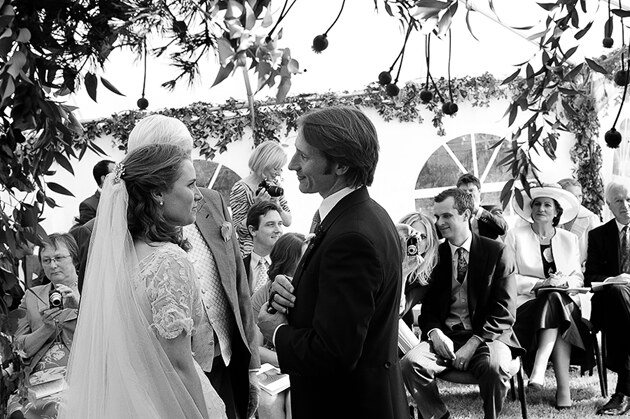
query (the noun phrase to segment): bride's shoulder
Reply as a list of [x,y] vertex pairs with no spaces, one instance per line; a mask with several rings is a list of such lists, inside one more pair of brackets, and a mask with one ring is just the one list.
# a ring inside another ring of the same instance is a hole
[[139,245],[141,246],[136,245],[136,250],[141,269],[167,267],[172,266],[176,266],[181,269],[184,269],[192,266],[187,254],[182,248],[175,244],[168,242],[164,242],[156,244],[154,243]]

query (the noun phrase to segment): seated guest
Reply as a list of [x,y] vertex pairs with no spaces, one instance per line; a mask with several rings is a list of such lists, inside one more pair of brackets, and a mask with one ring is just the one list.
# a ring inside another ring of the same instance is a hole
[[[292,278],[299,261],[307,245],[304,235],[297,233],[286,233],[280,237],[274,246],[270,254],[271,264],[268,271],[269,281],[252,295],[252,306],[254,314],[259,312],[263,304],[269,300],[273,279],[277,275],[285,275]],[[259,419],[291,419],[291,414],[289,389],[276,395],[270,395],[261,390],[258,412]],[[256,328],[256,337],[260,346],[259,350],[262,363],[269,363],[279,368],[277,355],[272,342],[265,340],[260,330]]]
[[[291,226],[292,216],[288,204],[284,196],[284,191],[279,184],[280,178],[283,168],[287,163],[287,156],[281,145],[275,141],[265,141],[256,147],[249,158],[248,165],[251,171],[249,175],[235,183],[230,192],[229,204],[237,234],[242,256],[247,256],[253,249],[253,238],[250,234],[246,221],[247,214],[251,206],[255,203],[263,201],[270,201],[280,206],[280,214],[285,226]],[[260,187],[264,181],[267,187]]]
[[[573,219],[578,211],[579,203],[573,195],[556,185],[530,188],[531,199],[524,193],[522,209],[513,199],[512,205],[516,213],[530,224],[514,228],[508,232],[505,242],[516,263],[517,302],[518,306],[514,329],[521,344],[528,352],[523,358],[524,368],[529,376],[529,387],[535,389],[543,388],[548,360],[552,361],[557,382],[556,409],[571,407],[569,369],[572,347],[584,351],[587,336],[582,327],[581,314],[577,296],[565,292],[562,288],[583,286],[577,235],[555,227]],[[544,292],[537,292],[542,287],[556,287],[556,291],[548,289]]]
[[115,163],[110,160],[100,160],[93,168],[93,175],[98,187],[97,191],[91,196],[82,201],[79,206],[79,214],[78,225],[82,225],[95,217],[100,198],[101,190],[105,177],[113,170]]
[[629,243],[630,207],[630,182],[626,180],[617,180],[608,184],[605,191],[606,202],[615,218],[591,231],[588,236],[588,251],[585,274],[587,286],[597,282],[614,282],[620,284],[608,285],[595,292],[591,300],[592,306],[591,319],[596,328],[605,332],[606,346],[606,367],[617,373],[617,383],[615,391],[610,400],[596,411],[599,415],[622,415],[630,411],[630,346],[628,342],[627,331],[630,327],[630,247]]
[[271,262],[269,255],[277,241],[283,232],[283,221],[280,207],[272,201],[260,201],[251,206],[248,212],[246,220],[247,226],[253,241],[253,245],[252,252],[245,257],[243,261],[249,282],[251,294],[254,293],[268,282],[268,277],[267,272]]
[[472,233],[470,229],[470,220],[474,206],[473,197],[459,189],[453,188],[444,191],[435,197],[434,213],[437,219],[437,225],[446,241],[439,246],[439,261],[433,273],[433,280],[427,291],[419,320],[423,341],[409,351],[402,360],[402,368],[405,384],[416,402],[419,411],[423,418],[447,418],[451,415],[439,395],[436,378],[441,373],[450,369],[469,372],[478,380],[486,419],[497,418],[501,410],[508,388],[510,364],[513,358],[523,352],[512,330],[516,312],[516,288],[513,263],[503,243]]
[[[579,242],[581,263],[584,264],[587,256],[587,245],[588,233],[594,228],[601,224],[599,217],[584,206],[580,205],[578,213],[575,219],[560,226],[560,227],[577,235]],[[570,178],[566,178],[558,181],[559,185],[565,190],[573,194],[577,199],[579,203],[582,203],[583,197],[582,186],[577,180]]]
[[473,197],[474,206],[471,217],[471,230],[475,233],[492,239],[496,239],[500,236],[505,234],[508,228],[507,223],[502,216],[494,214],[485,209],[481,205],[481,197],[480,193],[481,187],[481,182],[477,177],[470,173],[465,173],[457,181],[456,186]]
[[[402,299],[403,307],[401,316],[407,325],[411,325],[413,321],[413,308],[416,304],[421,303],[428,287],[432,272],[438,261],[438,256],[437,252],[439,241],[433,222],[429,217],[419,212],[412,212],[402,217],[397,227],[403,250],[403,284]],[[410,254],[408,243],[409,237],[415,237],[416,254]]]
[[[25,312],[25,316],[19,318],[17,330],[15,334],[14,349],[23,358],[25,365],[24,385],[31,390],[37,390],[37,385],[55,381],[63,383],[77,320],[79,298],[76,266],[78,262],[77,244],[70,234],[51,234],[39,252],[39,258],[45,274],[50,281],[48,284],[27,288],[19,308]],[[38,417],[55,418],[62,393],[58,392],[44,397],[38,398],[29,392],[28,400],[21,402],[20,396],[16,394],[9,401],[8,414],[20,409],[26,417]]]

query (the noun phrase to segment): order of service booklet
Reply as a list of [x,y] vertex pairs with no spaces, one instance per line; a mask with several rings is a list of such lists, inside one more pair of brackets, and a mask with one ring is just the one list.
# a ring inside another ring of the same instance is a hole
[[276,367],[268,363],[261,364],[261,366],[258,376],[260,387],[265,391],[271,395],[277,394],[290,387],[290,382],[288,374],[284,374]]

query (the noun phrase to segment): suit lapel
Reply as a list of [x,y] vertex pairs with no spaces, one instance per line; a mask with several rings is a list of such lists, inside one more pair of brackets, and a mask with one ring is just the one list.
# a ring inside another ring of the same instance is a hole
[[292,284],[296,288],[300,281],[303,272],[311,259],[314,252],[320,245],[323,240],[327,232],[339,217],[348,209],[359,203],[369,199],[369,195],[365,187],[361,187],[343,198],[335,206],[325,218],[315,232],[315,236],[311,238],[311,241],[300,261],[296,270]]
[[[229,260],[225,243],[221,234],[221,226],[224,221],[222,217],[223,211],[216,199],[213,199],[207,191],[202,190],[205,202],[198,212],[196,220],[196,224],[215,259],[215,264],[226,293],[230,292],[228,287],[224,283],[230,275],[228,263]],[[228,293],[228,300],[232,300]]]
[[448,241],[443,241],[445,242],[439,246],[439,271],[437,272],[438,276],[435,280],[437,281],[437,285],[441,291],[438,295],[442,301],[440,305],[440,311],[441,313],[440,318],[443,323],[448,316],[450,308],[450,301],[452,289],[453,261]]
[[480,282],[484,277],[482,274],[481,266],[484,260],[479,236],[473,233],[472,238],[469,256],[468,271],[468,305],[471,322],[472,322],[478,299],[478,294],[485,285]]
[[[608,224],[608,231],[604,238],[604,245],[608,252],[611,256],[612,264],[616,269],[617,274],[621,273],[621,269],[619,256],[620,250],[619,235],[619,231],[615,219],[612,219]],[[607,239],[609,238],[615,238],[613,239]]]

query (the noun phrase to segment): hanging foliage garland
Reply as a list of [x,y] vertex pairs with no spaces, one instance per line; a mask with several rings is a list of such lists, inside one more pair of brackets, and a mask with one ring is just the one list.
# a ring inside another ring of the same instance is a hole
[[[355,105],[373,109],[387,122],[391,121],[424,123],[423,110],[428,110],[432,115],[431,122],[439,136],[447,135],[442,121],[445,116],[440,103],[434,99],[426,103],[420,98],[424,87],[420,82],[408,82],[395,98],[389,97],[380,84],[376,82],[367,86],[363,92],[339,94],[303,94],[287,98],[281,105],[272,100],[256,101],[254,106],[256,123],[254,137],[256,143],[266,140],[278,141],[296,131],[298,118],[312,109],[338,105]],[[199,102],[180,108],[168,108],[154,112],[176,118],[184,122],[195,139],[195,147],[204,158],[212,160],[218,154],[225,152],[229,144],[241,139],[251,124],[250,110],[247,103],[230,99],[221,105]],[[576,141],[571,151],[571,160],[576,164],[575,176],[584,187],[584,205],[599,215],[603,204],[603,187],[600,174],[602,164],[601,149],[598,143],[599,121],[590,92],[590,88],[579,88],[580,94],[571,96],[569,102],[576,113],[566,113],[568,130],[575,134]],[[488,107],[491,101],[514,98],[521,94],[524,81],[518,78],[504,85],[489,73],[478,76],[468,76],[451,79],[450,86],[454,102],[468,102],[472,107]],[[148,116],[146,112],[132,110],[112,115],[111,117],[84,123],[85,130],[76,145],[79,149],[83,143],[100,137],[111,135],[115,146],[122,150],[126,150],[128,135],[138,120]],[[438,77],[435,81],[436,88],[442,91],[449,89],[448,79]],[[609,61],[602,58],[602,66]]]

